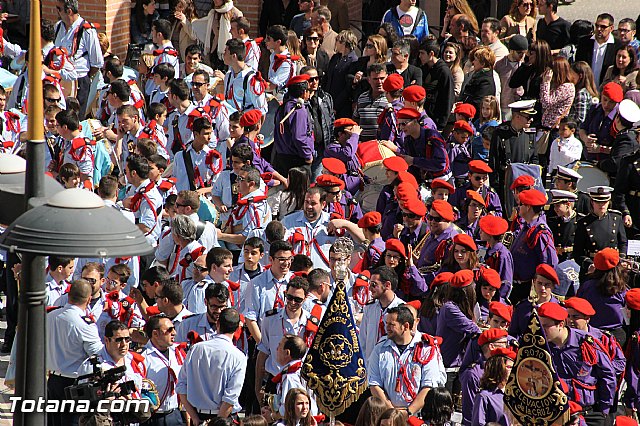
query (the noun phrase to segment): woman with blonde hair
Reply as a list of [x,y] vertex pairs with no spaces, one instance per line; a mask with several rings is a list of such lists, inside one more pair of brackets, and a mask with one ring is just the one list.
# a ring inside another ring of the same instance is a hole
[[597,103],[599,94],[594,80],[594,76],[591,68],[587,62],[579,61],[572,64],[572,69],[577,76],[577,81],[575,85],[576,94],[569,114],[576,122],[579,128],[584,121],[591,106]]
[[344,30],[339,33],[336,39],[336,53],[332,56],[328,66],[323,85],[324,90],[331,95],[334,101],[334,106],[336,110],[335,118],[351,117],[353,113],[352,106],[351,88],[348,79],[352,66],[358,59],[355,50],[358,41],[356,35],[350,30]]
[[301,47],[300,40],[295,32],[296,31],[289,30],[287,34],[288,36],[286,45],[289,52],[291,56],[297,56],[299,59],[295,61],[296,66],[296,70],[300,70],[304,66],[306,65],[306,61],[303,57]]
[[377,422],[377,426],[406,426],[408,421],[408,416],[406,411],[395,408],[389,408],[381,414]]
[[444,19],[444,22],[441,33],[441,38],[447,38],[449,34],[449,26],[451,18],[458,14],[464,14],[470,19],[472,32],[477,35],[479,34],[479,28],[476,16],[466,0],[447,0],[447,8]]
[[493,69],[496,59],[495,55],[489,47],[485,46],[481,46],[474,49],[472,57],[473,73],[466,84],[460,96],[460,102],[472,104],[478,113],[481,108],[482,99],[486,96],[497,96],[497,87],[496,80]]
[[371,65],[376,63],[383,64],[387,63],[387,52],[389,47],[386,40],[382,35],[374,34],[369,36],[363,50],[363,54],[352,66],[349,76],[352,80],[353,99],[357,99],[359,95],[369,90],[370,86],[365,74],[367,68]]
[[213,0],[213,6],[207,15],[202,18],[192,21],[192,31],[190,36],[196,38],[204,44],[205,62],[216,70],[224,66],[223,59],[222,59],[227,41],[232,38],[231,33],[231,20],[235,18],[243,16],[243,12],[234,6],[233,0]]
[[454,87],[454,91],[456,98],[460,95],[461,88],[464,81],[464,72],[461,65],[461,58],[462,54],[460,45],[456,43],[447,42],[443,53],[443,60],[449,67],[453,77]]
[[514,0],[508,14],[504,16],[500,22],[501,26],[501,38],[508,39],[515,34],[519,34],[527,38],[531,41],[535,41],[535,33],[534,29],[536,24],[537,8],[537,0]]

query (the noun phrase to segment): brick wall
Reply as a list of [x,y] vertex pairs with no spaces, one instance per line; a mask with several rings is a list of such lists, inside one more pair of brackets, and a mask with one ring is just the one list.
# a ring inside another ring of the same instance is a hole
[[[108,35],[111,45],[111,51],[122,58],[126,57],[130,31],[129,27],[130,11],[131,4],[130,0],[83,0],[79,2],[79,13],[85,19],[100,25],[99,32],[104,32]],[[56,8],[56,0],[42,0],[42,17],[49,19],[55,22],[59,20]]]

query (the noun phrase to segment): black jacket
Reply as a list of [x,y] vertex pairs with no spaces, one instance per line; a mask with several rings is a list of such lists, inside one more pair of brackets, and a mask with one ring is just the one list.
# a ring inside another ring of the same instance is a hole
[[604,159],[598,162],[598,167],[609,175],[612,184],[614,183],[618,170],[622,158],[634,152],[637,148],[637,143],[635,137],[635,132],[627,129],[622,131],[616,135],[609,158]]
[[[333,100],[331,96],[320,88],[319,88],[315,95],[309,101],[310,105],[308,109],[312,116],[314,122],[315,142],[315,147],[319,156],[322,156],[325,148],[331,141],[333,133],[333,124],[335,120]],[[321,137],[318,137],[318,132],[321,132]]]
[[444,128],[446,124],[455,99],[454,86],[452,74],[447,64],[443,60],[439,59],[432,67],[423,66],[423,85],[426,91],[426,99],[424,107],[427,113],[434,121],[439,129]]
[[289,29],[291,21],[295,15],[299,14],[300,12],[297,1],[291,0],[285,9],[282,0],[263,0],[262,10],[259,21],[259,25],[260,35],[265,35],[268,27],[275,25],[283,25]]
[[351,81],[348,76],[351,66],[357,60],[357,56],[353,51],[347,57],[343,57],[341,54],[337,53],[332,56],[322,85],[323,89],[330,94],[333,99],[337,118],[351,117],[353,113],[352,100]]
[[[316,64],[313,66],[318,70],[318,75],[321,81],[327,70],[329,65],[330,59],[327,53],[323,49],[318,49],[316,55]],[[306,49],[301,52],[307,64],[309,64],[309,58],[308,53]]]
[[[591,66],[593,58],[593,51],[595,40],[589,37],[584,37],[578,42],[577,49],[575,56],[575,61],[584,61]],[[615,58],[616,52],[621,46],[620,41],[614,38],[614,43],[607,44],[599,79],[597,85],[601,84],[608,68],[610,66],[615,64]]]
[[461,102],[472,104],[476,109],[478,117],[481,109],[482,99],[486,96],[496,96],[496,87],[492,69],[482,69],[478,71],[475,71],[467,83],[461,90],[460,99]]

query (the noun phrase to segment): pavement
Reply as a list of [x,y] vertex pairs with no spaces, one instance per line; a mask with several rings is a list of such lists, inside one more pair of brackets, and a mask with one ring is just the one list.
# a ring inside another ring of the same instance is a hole
[[594,23],[597,16],[602,13],[606,12],[611,14],[615,20],[615,26],[617,29],[617,22],[624,18],[631,18],[635,21],[640,14],[640,0],[611,0],[607,1],[595,0],[576,0],[571,3],[560,4],[558,11],[559,16],[571,22],[577,19],[586,19]]

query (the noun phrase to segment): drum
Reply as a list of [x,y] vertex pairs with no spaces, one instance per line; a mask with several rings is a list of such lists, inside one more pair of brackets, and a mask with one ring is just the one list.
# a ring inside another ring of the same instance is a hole
[[370,141],[359,143],[356,153],[356,157],[360,163],[363,174],[367,177],[370,184],[383,185],[388,183],[386,176],[385,169],[382,164],[384,159],[395,156],[395,153],[382,144],[375,140]]
[[[81,117],[82,118],[86,117],[91,112],[93,116],[97,115],[97,111],[99,107],[98,103],[100,98],[100,89],[104,86],[104,82],[101,77],[99,72],[92,77],[91,83],[87,100],[86,108]],[[66,91],[65,93],[65,97],[71,96]]]
[[268,110],[266,115],[265,120],[261,128],[260,134],[264,135],[264,140],[261,146],[263,148],[268,146],[273,143],[274,138],[275,122],[275,116],[278,109],[281,104],[275,97],[268,102]]
[[517,163],[511,163],[506,171],[505,181],[503,197],[505,216],[510,216],[514,206],[514,199],[512,191],[510,190],[510,186],[516,178],[522,175],[527,175],[532,176],[535,180],[535,188],[546,194],[546,191],[542,182],[541,174],[542,168],[541,166],[533,164]]
[[608,175],[592,163],[580,161],[577,161],[568,166],[581,175],[582,177],[577,184],[577,189],[583,192],[587,192],[588,188],[594,186],[610,186],[610,181]]
[[380,184],[367,184],[362,191],[359,191],[355,198],[359,203],[363,213],[365,213],[376,210],[377,201],[380,193],[382,190],[384,185]]

